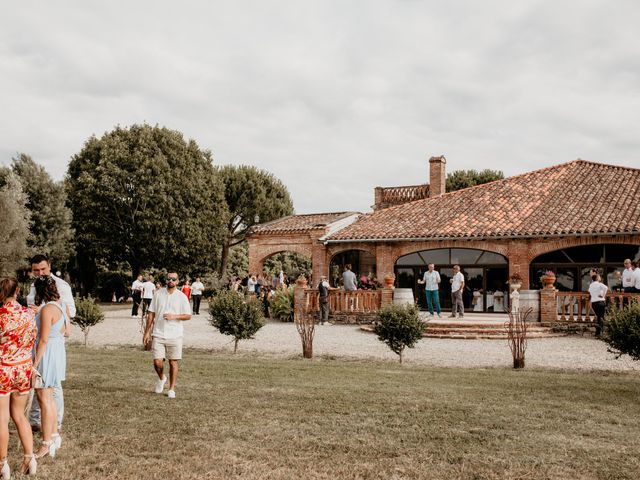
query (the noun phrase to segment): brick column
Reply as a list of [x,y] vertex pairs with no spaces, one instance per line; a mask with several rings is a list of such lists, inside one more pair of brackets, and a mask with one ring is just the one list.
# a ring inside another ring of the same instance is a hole
[[521,241],[511,241],[508,246],[508,274],[510,279],[513,274],[518,273],[522,279],[522,289],[527,290],[530,286],[529,271],[528,252],[529,244]]
[[553,323],[557,322],[557,310],[556,289],[551,285],[540,290],[540,321],[543,323]]
[[329,279],[329,266],[327,262],[327,250],[326,246],[319,242],[317,242],[317,239],[313,239],[314,242],[312,248],[312,280],[313,284],[311,287],[319,283],[321,275],[326,275]]
[[247,239],[248,247],[248,269],[251,274],[256,274],[262,273],[263,269],[263,264],[260,258],[260,251],[259,244],[258,240],[254,239]]
[[393,288],[389,288],[385,286],[382,290],[381,301],[381,306],[389,305],[393,303]]
[[394,275],[394,266],[395,258],[393,248],[385,244],[378,244],[376,248],[376,275],[379,281],[383,281],[384,277],[387,275]]

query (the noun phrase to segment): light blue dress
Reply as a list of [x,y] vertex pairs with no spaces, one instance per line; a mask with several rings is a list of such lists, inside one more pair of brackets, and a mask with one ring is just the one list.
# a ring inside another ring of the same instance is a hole
[[[61,386],[61,381],[65,380],[66,364],[66,356],[64,338],[64,334],[61,330],[66,319],[66,315],[63,309],[56,302],[48,302],[48,304],[53,304],[60,310],[62,314],[59,320],[54,323],[51,327],[48,340],[47,345],[39,365],[35,366],[42,376],[44,384],[44,388],[48,388],[57,386]],[[38,335],[35,348],[37,348],[40,342],[41,328],[41,316],[39,312],[36,317],[36,322],[38,331]]]

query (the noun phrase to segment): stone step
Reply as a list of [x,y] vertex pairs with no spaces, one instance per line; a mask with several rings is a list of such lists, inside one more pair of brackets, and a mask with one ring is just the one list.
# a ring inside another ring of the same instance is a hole
[[[498,322],[488,323],[479,323],[463,321],[452,324],[449,322],[429,322],[427,330],[422,336],[426,338],[471,339],[489,339],[506,340],[508,336],[503,323]],[[530,325],[528,331],[527,338],[531,339],[544,338],[549,338],[567,336],[567,332],[555,332],[549,327],[543,327],[536,323],[536,326]],[[373,332],[373,325],[362,325],[361,330]]]
[[[502,333],[506,333],[506,329],[504,327],[494,328],[457,328],[453,329],[443,328],[439,328],[429,326],[427,330],[429,333],[436,334],[446,333],[473,334],[485,334]],[[538,333],[550,333],[552,329],[538,328],[529,328],[528,331],[529,334]]]
[[[426,333],[422,337],[426,338],[455,339],[467,339],[471,340],[476,339],[501,340],[505,340],[509,339],[506,333],[478,334],[466,334],[452,333],[436,334]],[[563,333],[557,333],[553,332],[545,333],[539,332],[541,333],[530,333],[527,335],[527,339],[539,339],[559,337],[568,335]]]

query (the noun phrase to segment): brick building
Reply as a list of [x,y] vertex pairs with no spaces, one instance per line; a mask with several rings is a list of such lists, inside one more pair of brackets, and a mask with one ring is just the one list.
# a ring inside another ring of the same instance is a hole
[[398,187],[375,187],[374,192],[375,203],[370,213],[346,212],[291,216],[254,227],[249,237],[249,268],[252,273],[261,271],[264,260],[277,252],[293,251],[311,258],[314,280],[321,274],[337,277],[345,263],[351,263],[358,274],[375,274],[379,279],[394,273],[397,287],[413,288],[416,298],[423,299],[417,280],[432,261],[443,277],[441,297],[446,308],[449,297],[446,293],[452,265],[460,264],[466,280],[465,305],[471,309],[473,296],[482,306],[481,311],[491,311],[492,295],[499,291],[507,292],[506,281],[517,272],[523,279],[523,289],[540,289],[539,278],[542,271],[549,269],[556,273],[558,290],[578,291],[587,289],[589,270],[597,268],[611,288],[617,288],[623,258],[640,259],[640,170],[578,160],[453,192],[445,192],[446,162],[445,157],[431,157],[429,161],[429,184]]

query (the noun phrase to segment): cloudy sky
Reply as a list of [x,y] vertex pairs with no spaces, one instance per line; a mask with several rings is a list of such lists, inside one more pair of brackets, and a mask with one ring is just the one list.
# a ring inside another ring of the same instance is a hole
[[303,0],[207,1],[115,1],[11,2],[3,6],[0,34],[0,163],[8,164],[17,151],[29,154],[59,180],[64,176],[69,159],[92,133],[99,136],[116,126],[144,122],[177,129],[211,151],[217,164],[251,164],[272,172],[287,184],[298,213],[368,209],[373,202],[373,187],[422,183],[427,179],[427,158],[444,153],[448,169],[499,168],[508,176],[578,158],[640,168],[640,1],[515,1]]

